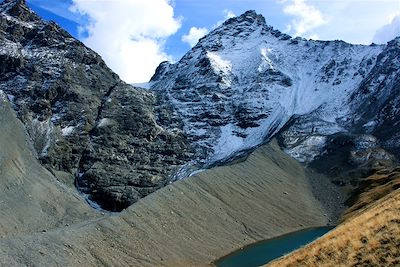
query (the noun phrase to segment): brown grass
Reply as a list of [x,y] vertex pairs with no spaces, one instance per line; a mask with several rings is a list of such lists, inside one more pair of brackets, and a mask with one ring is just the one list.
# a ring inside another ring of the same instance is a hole
[[321,238],[312,243],[307,246],[269,264],[268,267],[277,266],[383,266],[400,266],[400,190],[397,190],[356,212],[352,213],[345,222]]
[[395,168],[382,168],[366,178],[363,179],[358,189],[354,193],[354,197],[347,203],[350,207],[343,216],[343,221],[348,219],[362,211],[368,204],[373,203],[383,197],[387,195],[396,189],[400,188],[400,168],[399,167]]

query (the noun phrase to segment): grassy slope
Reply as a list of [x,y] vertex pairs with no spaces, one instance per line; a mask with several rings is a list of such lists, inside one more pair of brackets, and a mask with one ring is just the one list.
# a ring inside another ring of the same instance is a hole
[[360,186],[354,191],[355,195],[349,201],[348,200],[350,207],[343,216],[343,220],[346,220],[368,205],[368,204],[373,203],[397,189],[400,188],[400,167],[390,168],[386,167],[377,169],[374,173],[367,177],[362,180]]
[[310,185],[301,165],[281,151],[276,143],[259,148],[244,161],[229,166],[219,167],[178,182],[164,188],[136,203],[127,210],[120,214],[54,229],[45,233],[40,232],[29,235],[0,239],[0,264],[23,266],[27,265],[46,266],[97,266],[102,265],[117,266],[199,266],[207,264],[242,246],[306,227],[325,225],[329,218],[323,216],[326,212],[312,194]]
[[[332,231],[309,245],[290,254],[268,265],[269,267],[278,266],[400,266],[400,191],[399,189],[374,202],[348,214],[347,220]],[[368,201],[372,198],[361,198]]]

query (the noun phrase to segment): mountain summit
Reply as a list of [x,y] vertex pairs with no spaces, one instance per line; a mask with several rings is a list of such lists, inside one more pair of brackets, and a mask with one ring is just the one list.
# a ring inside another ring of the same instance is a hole
[[[204,37],[176,64],[161,63],[152,79],[152,89],[163,95],[165,102],[170,103],[177,118],[184,122],[184,131],[196,148],[197,163],[203,166],[210,166],[237,156],[256,146],[268,141],[275,136],[279,136],[282,145],[289,154],[302,162],[309,163],[324,153],[332,137],[340,134],[357,135],[365,134],[378,141],[371,146],[381,146],[395,153],[400,144],[398,135],[393,132],[383,134],[384,129],[397,129],[399,100],[394,92],[399,89],[399,63],[398,43],[394,41],[386,45],[354,45],[339,41],[317,41],[291,37],[266,24],[265,19],[253,11],[249,11],[238,17],[230,19]],[[378,110],[390,110],[384,116]]]

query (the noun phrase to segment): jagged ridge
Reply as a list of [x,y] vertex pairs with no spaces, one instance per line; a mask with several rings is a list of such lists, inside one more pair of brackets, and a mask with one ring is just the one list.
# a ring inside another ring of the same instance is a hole
[[[179,130],[174,132],[167,131],[156,122],[155,103],[158,97],[152,92],[125,84],[119,77],[108,68],[99,55],[89,49],[53,22],[43,21],[26,6],[25,1],[7,0],[0,5],[0,89],[6,93],[20,119],[25,125],[40,160],[49,170],[68,172],[76,176],[77,186],[102,208],[110,210],[120,210],[168,183],[170,175],[190,158],[190,151],[186,140]],[[161,109],[157,112],[169,113]]]
[[[176,117],[181,118],[184,123],[184,131],[197,149],[197,164],[207,167],[236,156],[242,152],[269,140],[273,136],[279,133],[282,145],[290,155],[303,162],[309,163],[317,156],[323,154],[331,136],[338,133],[375,134],[384,141],[375,128],[368,130],[359,125],[368,123],[367,116],[362,112],[371,112],[375,115],[390,102],[392,107],[398,105],[398,98],[393,97],[394,88],[398,88],[398,69],[399,55],[397,42],[387,45],[354,45],[339,41],[316,41],[290,37],[267,25],[264,18],[253,11],[249,11],[238,17],[230,19],[206,36],[176,64],[161,63],[152,79],[152,89],[164,95],[164,101],[174,107]],[[387,86],[378,81],[380,88],[366,93],[364,88],[369,81],[383,78]],[[383,115],[380,123],[387,129],[389,125],[394,125],[398,117]],[[380,99],[371,110],[365,106],[373,99]],[[392,142],[397,134],[393,133],[386,136],[385,143]],[[392,150],[398,149],[397,144]]]

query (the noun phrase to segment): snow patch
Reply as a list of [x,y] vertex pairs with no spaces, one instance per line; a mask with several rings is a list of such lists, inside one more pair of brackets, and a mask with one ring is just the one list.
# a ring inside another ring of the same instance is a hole
[[99,122],[97,126],[98,127],[104,127],[108,126],[112,124],[112,120],[108,118],[102,118]]
[[75,128],[75,126],[68,126],[61,129],[61,131],[63,136],[68,136],[72,134]]
[[284,151],[291,156],[296,159],[300,162],[309,162],[313,160],[316,156],[320,155],[325,145],[327,140],[327,136],[311,136],[309,137],[308,137],[302,142],[299,145],[289,149],[285,149]]
[[15,96],[10,94],[7,94],[7,97],[9,101],[13,104],[14,104],[14,102]]
[[378,126],[378,121],[374,120],[370,121],[364,124],[363,127],[364,128],[369,132],[370,132],[374,129],[377,124]]
[[216,70],[219,71],[226,73],[230,73],[228,72],[231,71],[232,65],[230,61],[228,60],[223,59],[219,54],[211,52],[208,52],[207,55],[211,62],[212,67]]
[[191,174],[190,172],[189,178],[190,177],[203,172],[207,170],[208,169],[200,169],[195,171],[194,170]]
[[41,157],[45,157],[48,156],[48,152],[52,144],[53,140],[53,124],[50,119],[50,118],[44,121],[41,121],[36,118],[32,121],[32,123],[29,128],[30,134],[31,137],[34,143],[38,153]]

